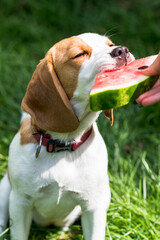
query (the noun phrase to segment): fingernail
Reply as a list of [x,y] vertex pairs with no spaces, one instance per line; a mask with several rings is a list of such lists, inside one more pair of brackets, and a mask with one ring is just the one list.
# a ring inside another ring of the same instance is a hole
[[137,69],[139,70],[143,70],[148,68],[148,66],[142,66]]
[[135,104],[138,104],[134,99],[133,104],[137,105]]
[[144,106],[141,104],[139,104],[138,107],[141,108]]

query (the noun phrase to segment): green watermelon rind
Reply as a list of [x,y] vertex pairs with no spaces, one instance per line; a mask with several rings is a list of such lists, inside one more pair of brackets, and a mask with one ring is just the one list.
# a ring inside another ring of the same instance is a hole
[[[97,92],[90,95],[90,107],[91,111],[96,111],[109,109],[116,108],[126,105],[130,102],[132,102],[136,99],[143,93],[147,91],[154,85],[158,78],[158,76],[146,76],[146,78],[140,82],[131,86],[117,89],[104,90],[103,92]],[[105,102],[104,100],[105,98]]]

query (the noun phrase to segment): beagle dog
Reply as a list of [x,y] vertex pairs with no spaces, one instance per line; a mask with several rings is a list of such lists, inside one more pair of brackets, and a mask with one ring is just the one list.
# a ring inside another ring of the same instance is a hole
[[[115,46],[108,37],[92,33],[86,33],[80,35],[65,39],[55,44],[47,53],[37,66],[28,86],[24,97],[22,101],[22,109],[25,113],[23,117],[20,129],[14,138],[10,146],[9,153],[8,173],[2,179],[0,185],[0,232],[3,232],[7,224],[9,217],[11,230],[11,240],[28,240],[32,219],[38,224],[44,226],[52,224],[67,229],[81,214],[82,227],[85,240],[104,240],[105,236],[106,212],[110,202],[110,193],[109,182],[107,172],[107,152],[105,144],[98,130],[95,122],[101,112],[91,112],[89,105],[89,94],[96,78],[97,74],[105,70],[111,70],[123,67],[127,63],[131,62],[134,58],[127,48],[122,46]],[[111,117],[112,109],[104,112]]]

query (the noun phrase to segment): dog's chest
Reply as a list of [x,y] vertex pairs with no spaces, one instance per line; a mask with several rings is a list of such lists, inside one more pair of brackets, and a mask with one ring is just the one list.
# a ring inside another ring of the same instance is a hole
[[57,178],[48,179],[44,178],[46,179],[41,179],[42,186],[38,184],[38,188],[36,189],[34,201],[34,206],[37,212],[39,212],[41,216],[49,218],[53,218],[53,212],[55,217],[59,216],[59,211],[62,211],[61,215],[66,215],[66,211],[67,213],[69,212],[75,207],[76,203],[76,194],[72,189],[70,192],[69,188],[72,185],[63,184],[55,179]]
[[46,151],[45,147],[42,147],[38,160],[35,158],[36,144],[25,145],[17,148],[19,158],[14,157],[16,142],[19,141],[19,135],[15,138],[11,147],[10,154],[12,154],[12,159],[10,156],[9,168],[12,180],[12,184],[16,186],[19,191],[23,191],[28,198],[32,200],[34,205],[39,209],[50,212],[50,210],[67,204],[69,208],[73,208],[74,205],[78,205],[86,199],[96,199],[98,194],[101,196],[107,181],[107,154],[105,144],[97,131],[96,138],[92,135],[89,140],[74,152],[66,152],[68,151],[53,154]]
[[[97,191],[101,191],[105,184],[106,179],[103,173],[103,169],[98,169],[97,165],[93,158],[88,158],[90,154],[86,152],[77,158],[77,154],[69,157],[64,154],[64,157],[60,157],[54,161],[54,159],[47,159],[47,162],[45,163],[46,160],[42,161],[40,160],[36,167],[39,170],[35,179],[33,191],[34,204],[36,208],[40,211],[42,215],[48,217],[54,212],[55,215],[57,211],[64,209],[64,211],[70,211],[77,205],[81,205],[86,198],[86,200],[90,199],[90,195],[94,196],[93,195],[94,191],[97,195]],[[90,160],[92,164],[89,164]]]
[[[69,161],[65,158],[62,157],[61,159],[48,159],[46,164],[45,165],[45,160],[40,162],[41,163],[36,164],[37,169],[39,169],[35,182],[35,195],[36,193],[41,197],[46,196],[54,198],[54,202],[59,202],[63,195],[64,197],[68,191],[73,192],[79,191],[77,189],[77,185],[79,185],[78,189],[83,187],[79,180],[78,182],[79,176],[80,174],[74,161]],[[79,168],[80,172],[82,171]]]
[[[75,156],[79,153],[74,153],[71,155],[62,153],[60,157],[55,159],[49,158],[47,160],[43,160],[36,164],[34,168],[38,170],[37,175],[35,182],[35,192],[39,194],[39,196],[47,195],[50,196],[54,192],[54,198],[56,202],[59,202],[62,197],[66,196],[68,192],[71,193],[81,194],[85,192],[88,188],[88,184],[93,184],[95,179],[96,175],[98,175],[97,171],[97,167],[94,163],[94,159],[88,160],[89,157],[86,151],[86,153],[79,157]],[[92,164],[87,163],[92,160]]]

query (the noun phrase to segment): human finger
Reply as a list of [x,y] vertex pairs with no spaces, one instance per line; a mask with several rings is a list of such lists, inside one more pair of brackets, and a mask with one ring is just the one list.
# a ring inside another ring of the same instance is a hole
[[159,86],[155,88],[153,88],[150,90],[141,95],[136,101],[138,102],[136,103],[142,104],[144,106],[150,105],[156,103],[154,102],[160,101],[160,86]]
[[137,103],[141,104],[142,100],[146,97],[148,97],[155,93],[157,93],[159,91],[160,93],[160,76],[159,78],[152,88],[148,91],[140,95],[136,100]]
[[148,106],[156,103],[160,101],[160,92],[155,93],[157,94],[151,95],[143,99],[141,103],[143,106]]
[[146,69],[140,71],[145,75],[150,75],[148,76],[156,75],[160,75],[160,51],[157,57],[153,63]]

